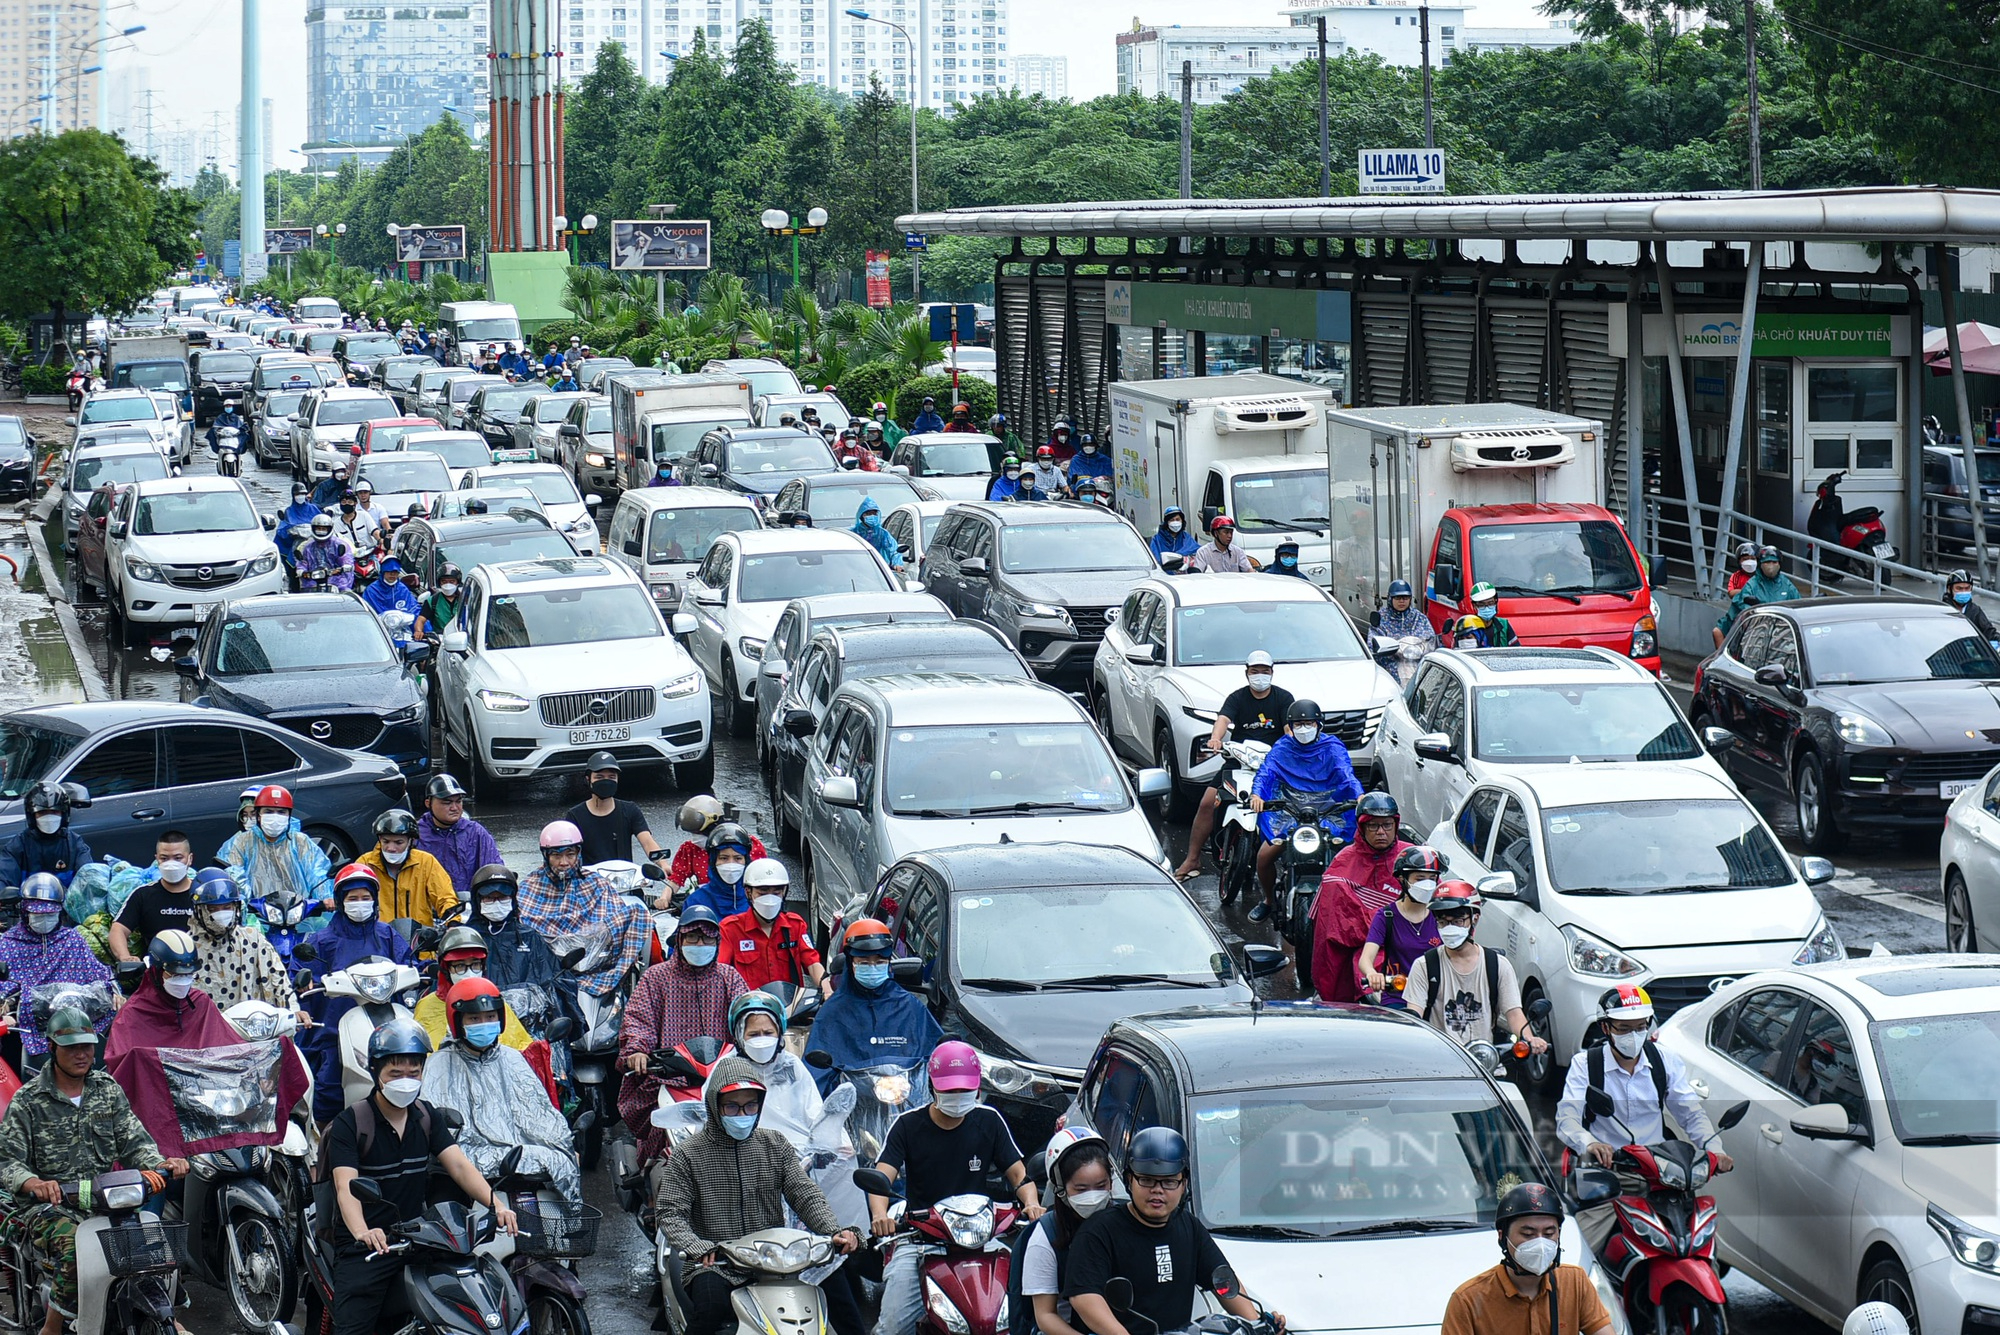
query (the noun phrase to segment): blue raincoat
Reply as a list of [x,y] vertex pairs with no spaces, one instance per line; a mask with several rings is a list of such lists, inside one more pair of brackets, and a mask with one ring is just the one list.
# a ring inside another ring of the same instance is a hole
[[[900,568],[905,562],[899,544],[882,523],[879,517],[880,508],[871,496],[864,496],[858,509],[851,531],[876,549],[892,569]],[[876,512],[877,518],[870,520],[863,517],[870,511]]]
[[[1331,793],[1337,801],[1357,799],[1365,792],[1354,772],[1346,746],[1324,729],[1311,746],[1302,746],[1287,733],[1275,743],[1259,769],[1253,785],[1253,795],[1272,805],[1284,789],[1313,794]],[[1267,841],[1280,837],[1281,813],[1269,808],[1259,815],[1259,829]],[[1355,815],[1350,809],[1337,822],[1349,841],[1354,837]]]
[[364,602],[378,615],[392,611],[406,611],[413,617],[420,613],[421,609],[415,594],[398,579],[392,582],[379,577],[365,586],[361,595]]
[[823,1095],[838,1087],[842,1071],[855,1071],[882,1064],[913,1068],[924,1062],[945,1035],[921,999],[905,989],[892,977],[877,989],[862,988],[849,970],[840,975],[834,991],[815,1017],[810,1046],[828,1053],[833,1063],[825,1070],[814,1069],[814,1077]]
[[322,513],[322,509],[307,500],[289,506],[280,512],[278,528],[275,537],[283,561],[288,567],[295,566],[296,555],[294,549],[300,538],[309,538],[311,521]]
[[[414,953],[401,935],[377,917],[359,924],[338,913],[326,928],[308,937],[318,956],[309,966],[317,980],[373,956],[386,958],[401,964],[414,964]],[[355,1003],[353,999],[316,994],[303,1000],[319,1024],[302,1032],[300,1046],[314,1071],[313,1110],[315,1122],[322,1125],[341,1111],[344,1102],[338,1032],[339,1021]]]
[[[1171,506],[1164,512],[1157,532],[1147,542],[1156,564],[1161,563],[1164,556],[1171,554],[1179,555],[1185,559],[1191,559],[1200,546],[1199,542],[1186,530],[1185,513],[1179,506]],[[1170,533],[1166,521],[1177,516],[1183,520],[1183,530],[1178,534]]]
[[710,871],[707,879],[688,895],[681,908],[682,915],[695,905],[704,905],[716,913],[719,919],[725,919],[733,915],[749,911],[750,906],[741,881],[733,886],[719,880],[715,874],[714,859],[710,859]]

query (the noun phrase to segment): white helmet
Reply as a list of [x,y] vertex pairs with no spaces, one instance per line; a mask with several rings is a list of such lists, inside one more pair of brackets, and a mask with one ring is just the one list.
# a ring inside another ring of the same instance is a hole
[[784,866],[775,859],[764,857],[751,861],[744,872],[743,883],[746,893],[751,893],[759,889],[786,889],[790,886],[789,875]]
[[1860,1304],[1845,1318],[1841,1335],[1910,1335],[1910,1324],[1899,1310],[1887,1302],[1876,1301]]

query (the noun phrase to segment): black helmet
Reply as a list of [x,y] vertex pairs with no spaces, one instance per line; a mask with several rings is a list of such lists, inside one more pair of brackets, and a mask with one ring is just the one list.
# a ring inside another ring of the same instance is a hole
[[1440,877],[1448,868],[1447,860],[1436,849],[1423,845],[1414,845],[1397,856],[1392,868],[1393,873],[1399,877],[1415,873],[1423,873]]
[[373,832],[378,838],[386,836],[414,838],[418,832],[418,822],[413,813],[401,808],[393,808],[379,815],[373,823]]
[[451,774],[441,772],[432,777],[426,787],[426,801],[433,801],[466,796],[466,790]]
[[449,580],[463,581],[463,571],[454,564],[445,561],[438,569],[436,576],[436,582],[440,584]]
[[1371,791],[1363,795],[1357,802],[1356,811],[1357,821],[1374,818],[1398,820],[1400,814],[1398,805],[1394,797],[1387,792]]
[[752,835],[740,824],[733,821],[723,821],[716,824],[709,832],[706,839],[706,851],[712,855],[722,848],[734,847],[739,848],[747,860],[753,850]]
[[1288,726],[1301,722],[1311,722],[1318,723],[1322,721],[1322,712],[1316,701],[1304,698],[1296,699],[1287,709],[1284,722]]
[[47,780],[38,782],[31,788],[26,805],[29,814],[54,811],[67,816],[71,806],[72,797],[65,785]]
[[483,892],[498,887],[511,894],[518,890],[518,875],[505,865],[496,863],[483,866],[476,870],[470,882],[470,892],[475,898]]
[[398,1016],[388,1021],[373,1031],[369,1038],[367,1054],[369,1066],[373,1070],[389,1057],[403,1055],[429,1056],[434,1049],[427,1029],[413,1019]]
[[1128,1145],[1125,1166],[1128,1173],[1152,1177],[1172,1177],[1182,1175],[1188,1168],[1188,1151],[1186,1141],[1180,1132],[1168,1127],[1157,1126],[1143,1129],[1133,1135]]
[[1973,582],[1968,572],[1962,568],[1951,570],[1946,578],[1947,588],[1960,584],[1969,584]]
[[610,771],[615,773],[623,771],[617,756],[607,750],[600,750],[589,757],[586,766],[586,772]]
[[1538,1182],[1526,1182],[1513,1187],[1500,1200],[1495,1218],[1496,1230],[1504,1237],[1510,1224],[1517,1218],[1533,1215],[1546,1215],[1561,1220],[1565,1217],[1565,1209],[1561,1196],[1549,1187]]

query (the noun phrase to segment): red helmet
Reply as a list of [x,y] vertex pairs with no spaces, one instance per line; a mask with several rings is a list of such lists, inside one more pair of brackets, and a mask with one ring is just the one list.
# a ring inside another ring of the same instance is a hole
[[1435,878],[1442,875],[1447,869],[1447,860],[1437,850],[1424,845],[1413,845],[1398,855],[1393,865],[1393,873],[1399,877],[1414,874],[1424,874]]
[[1054,452],[1052,446],[1045,444],[1038,447],[1036,451],[1036,458],[1053,460],[1054,456]]
[[466,1011],[490,1010],[499,1016],[504,1016],[504,1006],[499,988],[488,979],[482,977],[462,980],[451,987],[446,997],[449,1025],[454,1035],[462,1036],[462,1016]]
[[1483,906],[1483,898],[1475,886],[1462,880],[1447,880],[1440,883],[1430,902],[1431,913],[1437,914],[1455,911],[1479,911]]
[[858,920],[846,929],[843,938],[843,945],[849,953],[876,954],[889,954],[893,945],[893,938],[887,925],[879,920],[868,918]]
[[291,811],[294,807],[294,799],[287,788],[277,785],[269,785],[260,789],[255,796],[253,804],[258,809],[275,808]]
[[345,865],[336,874],[333,881],[336,899],[340,897],[349,889],[357,885],[365,885],[379,896],[380,890],[380,876],[371,868],[358,862]]

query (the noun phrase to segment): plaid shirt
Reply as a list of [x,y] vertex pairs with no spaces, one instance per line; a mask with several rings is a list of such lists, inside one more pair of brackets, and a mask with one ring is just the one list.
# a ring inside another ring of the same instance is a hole
[[652,919],[640,903],[622,897],[603,876],[584,870],[565,886],[557,886],[545,868],[536,868],[521,879],[517,905],[519,919],[551,941],[559,935],[603,935],[613,939],[613,955],[597,969],[578,978],[581,989],[599,997],[614,991],[628,970],[643,969],[651,955]]

